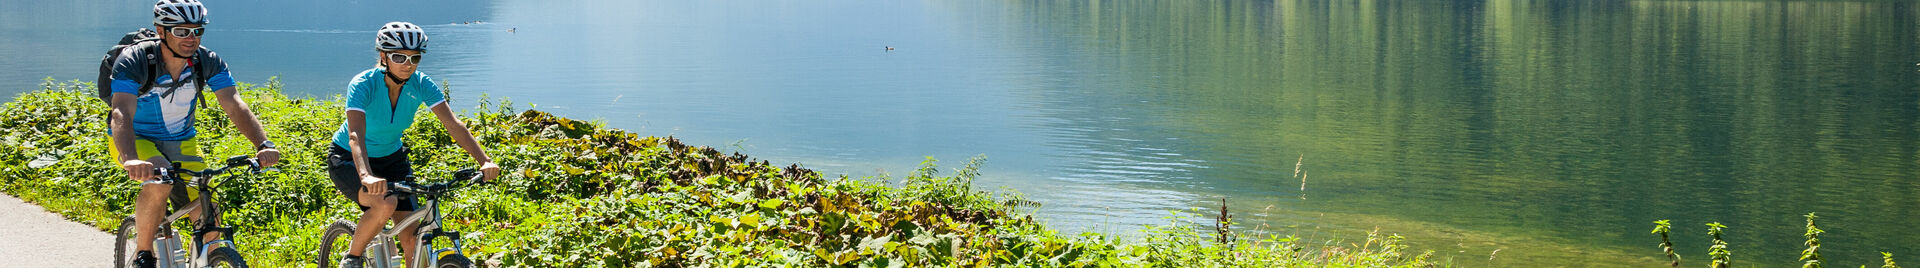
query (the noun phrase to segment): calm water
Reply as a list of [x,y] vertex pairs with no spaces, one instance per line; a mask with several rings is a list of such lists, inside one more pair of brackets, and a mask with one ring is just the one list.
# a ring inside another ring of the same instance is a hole
[[[1826,230],[1824,256],[1844,266],[1877,262],[1879,250],[1920,261],[1920,235],[1907,228],[1920,213],[1920,135],[1919,8],[1910,2],[1675,1],[722,1],[406,1],[387,4],[214,1],[206,46],[221,52],[242,81],[260,82],[277,75],[291,94],[326,97],[342,92],[346,78],[372,65],[371,30],[389,19],[422,23],[434,39],[423,70],[453,85],[456,102],[488,95],[651,135],[665,135],[852,176],[906,173],[927,155],[955,168],[973,155],[990,156],[980,186],[1016,190],[1046,204],[1039,214],[1065,231],[1122,231],[1162,222],[1169,209],[1216,208],[1225,197],[1246,229],[1355,240],[1364,229],[1400,233],[1467,266],[1659,265],[1650,220],[1672,219],[1689,266],[1705,260],[1704,222],[1732,225],[1728,237],[1742,263],[1783,266],[1796,261],[1804,213],[1819,211]],[[100,52],[116,35],[147,23],[147,1],[6,1],[0,20],[0,94],[36,89],[41,78],[90,79]],[[1305,190],[1292,167],[1304,157]]]

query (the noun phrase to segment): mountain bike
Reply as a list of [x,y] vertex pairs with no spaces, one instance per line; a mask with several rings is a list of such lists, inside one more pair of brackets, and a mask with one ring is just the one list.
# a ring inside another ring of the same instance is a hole
[[[114,261],[114,267],[130,267],[135,257],[137,243],[153,243],[157,267],[248,267],[237,250],[232,238],[236,231],[232,226],[214,226],[220,222],[221,210],[213,199],[214,188],[218,186],[211,183],[215,176],[235,171],[242,167],[254,174],[264,172],[255,160],[244,154],[226,159],[226,167],[202,171],[187,170],[179,167],[165,168],[155,168],[156,179],[141,182],[142,186],[152,184],[169,185],[183,183],[181,176],[191,178],[187,188],[199,197],[177,207],[173,213],[163,218],[156,230],[155,241],[136,241],[135,217],[127,216],[116,231]],[[174,224],[194,212],[201,213],[200,221],[192,225],[191,233],[194,243],[189,249],[180,232],[175,231]],[[216,239],[210,241],[208,235],[216,232],[220,233]]]
[[[418,267],[451,268],[473,268],[472,261],[462,253],[461,232],[446,230],[441,224],[440,199],[449,197],[451,192],[468,185],[484,183],[481,173],[474,169],[465,169],[455,172],[454,181],[424,185],[416,184],[410,175],[406,181],[388,182],[389,196],[398,195],[404,197],[410,195],[420,199],[421,209],[411,215],[389,228],[384,229],[368,244],[364,257],[366,268],[398,268],[404,264],[396,238],[404,226],[420,224],[414,252],[405,252]],[[337,220],[325,228],[316,259],[317,267],[334,267],[331,263],[345,256],[356,229],[355,221]],[[451,247],[434,247],[436,239],[445,238]]]

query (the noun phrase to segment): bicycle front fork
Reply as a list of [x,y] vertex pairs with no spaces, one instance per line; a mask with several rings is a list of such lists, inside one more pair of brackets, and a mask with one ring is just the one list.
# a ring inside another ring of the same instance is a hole
[[[428,232],[420,238],[420,242],[416,247],[416,251],[432,252],[429,254],[423,254],[407,253],[419,257],[419,267],[433,267],[441,256],[456,254],[462,254],[459,248],[459,238],[458,232],[441,232],[436,230]],[[399,252],[399,248],[393,246],[399,241],[389,238],[377,239],[368,245],[365,258],[371,263],[382,260],[386,268],[399,267],[404,265],[406,257]],[[435,248],[431,242],[437,237],[447,237],[456,246],[449,248]]]
[[207,261],[207,254],[218,248],[236,248],[234,241],[224,239],[212,241],[202,245],[195,251],[189,252],[188,248],[182,248],[186,244],[176,235],[169,235],[157,236],[154,242],[154,251],[157,267],[166,268],[179,268],[192,267],[192,263]]

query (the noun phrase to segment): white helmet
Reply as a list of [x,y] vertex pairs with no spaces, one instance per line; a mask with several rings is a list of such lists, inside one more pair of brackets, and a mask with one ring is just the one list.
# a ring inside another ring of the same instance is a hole
[[172,26],[182,24],[205,24],[208,22],[206,17],[207,11],[203,4],[198,0],[158,0],[154,7],[154,24],[164,26]]
[[428,39],[423,29],[416,25],[406,22],[391,22],[386,24],[378,30],[375,42],[376,48],[381,51],[406,50],[413,50],[425,52]]

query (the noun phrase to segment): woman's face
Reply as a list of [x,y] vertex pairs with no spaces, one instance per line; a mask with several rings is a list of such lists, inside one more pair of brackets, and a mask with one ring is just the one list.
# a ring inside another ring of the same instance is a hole
[[409,78],[412,73],[417,69],[419,61],[421,58],[421,52],[412,50],[395,50],[378,53],[381,62],[387,67],[389,73],[396,77],[404,79]]

